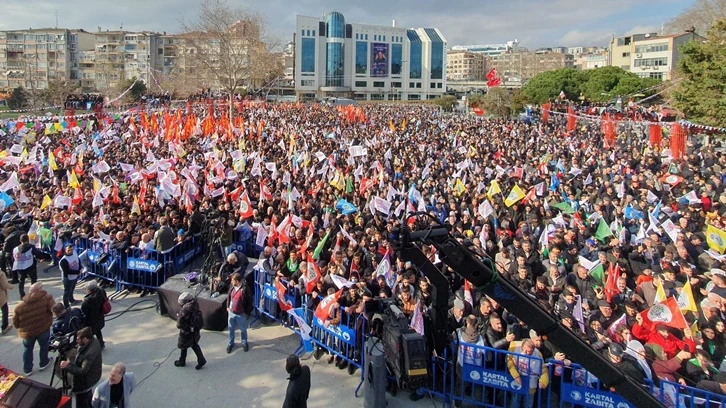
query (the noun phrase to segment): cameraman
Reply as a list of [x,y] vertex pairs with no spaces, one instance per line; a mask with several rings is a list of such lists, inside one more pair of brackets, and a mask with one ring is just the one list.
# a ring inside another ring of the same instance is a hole
[[77,340],[79,347],[78,354],[72,363],[70,360],[65,360],[60,363],[60,367],[73,377],[73,386],[72,391],[76,398],[76,408],[92,408],[91,402],[93,386],[100,380],[102,373],[102,363],[101,348],[98,342],[93,336],[93,332],[89,327],[85,327],[77,332]]
[[221,266],[212,283],[212,292],[217,294],[226,293],[229,289],[231,276],[235,273],[239,273],[243,277],[249,264],[248,258],[245,255],[235,251],[226,256],[226,261]]
[[82,311],[77,308],[70,308],[66,309],[62,303],[58,302],[51,309],[54,317],[52,326],[51,327],[51,339],[67,335],[67,334],[76,332],[82,328],[84,323],[84,317]]

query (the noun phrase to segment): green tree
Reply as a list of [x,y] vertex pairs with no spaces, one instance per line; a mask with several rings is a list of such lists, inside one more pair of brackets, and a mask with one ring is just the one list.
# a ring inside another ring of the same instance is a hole
[[707,41],[703,42],[693,41],[687,43],[681,47],[682,57],[678,64],[678,71],[682,78],[671,92],[674,107],[683,112],[688,120],[707,126],[726,127],[726,85],[726,32],[726,18],[717,22],[708,32]]
[[578,97],[580,93],[580,86],[586,81],[587,77],[586,71],[580,71],[570,68],[544,72],[537,75],[528,81],[521,90],[522,94],[535,103],[543,103],[550,99],[558,97],[560,92],[564,91],[568,99],[574,99]]
[[22,109],[28,106],[28,95],[26,90],[22,87],[18,87],[13,89],[11,93],[10,97],[7,102],[9,108],[13,110],[18,109]]
[[511,108],[514,113],[521,112],[524,110],[525,105],[531,103],[527,95],[526,95],[519,90],[515,90],[512,92],[511,103]]
[[442,108],[442,110],[449,112],[453,110],[453,109],[458,103],[456,97],[452,95],[444,95],[444,96],[434,99],[433,102],[436,105]]
[[131,102],[137,102],[146,94],[147,90],[146,84],[141,81],[137,81],[137,77],[132,77],[131,79],[127,79],[122,81],[118,83],[116,91],[119,93],[124,93],[127,89],[131,88],[127,94],[125,95],[124,99]]

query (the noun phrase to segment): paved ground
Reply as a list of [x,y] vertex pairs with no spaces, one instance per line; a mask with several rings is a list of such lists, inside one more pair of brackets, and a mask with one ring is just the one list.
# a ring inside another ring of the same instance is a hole
[[[177,330],[173,319],[157,314],[155,304],[157,295],[141,298],[136,294],[128,294],[112,302],[113,308],[103,331],[107,346],[103,353],[105,379],[114,363],[122,360],[136,376],[137,388],[133,393],[134,403],[136,407],[282,407],[286,385],[285,358],[298,347],[298,337],[289,330],[279,326],[261,326],[258,322],[248,333],[251,349],[246,353],[238,347],[229,355],[225,352],[227,333],[202,331],[201,346],[209,363],[200,371],[194,370],[195,358],[191,351],[185,368],[176,368],[173,363],[180,353],[176,348]],[[320,361],[309,359],[302,361],[312,368],[312,385],[308,407],[363,407],[363,398],[353,396],[360,377],[358,372],[353,376],[327,363],[324,356]],[[22,344],[14,329],[0,338],[0,363],[17,372],[22,372]],[[43,282],[46,290],[58,299],[62,300],[62,289],[57,268],[46,274],[41,271],[44,265],[39,268],[39,280]],[[407,394],[401,393],[395,398],[389,397],[388,407],[431,406],[433,401],[426,399],[415,403],[410,401]],[[51,370],[37,372],[37,348],[35,354],[36,373],[30,378],[48,384]],[[17,288],[10,295],[10,312],[19,301]],[[75,298],[82,299],[85,283],[79,283]],[[139,301],[144,301],[128,312],[119,314]],[[142,311],[132,310],[145,307],[152,307]]]

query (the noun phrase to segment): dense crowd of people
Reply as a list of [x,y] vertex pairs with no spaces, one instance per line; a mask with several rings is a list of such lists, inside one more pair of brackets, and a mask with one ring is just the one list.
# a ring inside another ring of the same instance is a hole
[[[665,137],[662,145],[652,146],[647,134],[618,138],[614,145],[607,146],[600,123],[581,121],[569,132],[565,117],[552,115],[548,121],[525,122],[443,114],[429,106],[344,106],[246,103],[238,119],[228,120],[225,106],[123,114],[118,118],[58,119],[66,124],[57,128],[18,126],[14,120],[2,123],[1,189],[14,201],[4,207],[6,270],[11,273],[15,228],[10,219],[30,217],[37,223],[36,246],[54,251],[52,238],[62,242],[66,233],[101,240],[121,252],[136,248],[163,252],[200,231],[204,215],[216,214],[226,255],[231,253],[233,231],[253,237],[262,250],[259,267],[296,285],[310,278],[315,266],[323,277],[309,287],[315,297],[338,291],[338,277],[353,283],[337,301],[352,312],[373,297],[395,297],[409,318],[420,312],[426,320],[432,312],[430,284],[415,265],[400,260],[392,247],[406,212],[420,210],[451,226],[453,235],[493,260],[498,272],[534,298],[597,350],[638,380],[667,379],[726,394],[726,380],[719,370],[726,355],[726,273],[722,269],[726,219],[725,158],[718,146],[693,136],[683,158],[673,158]],[[553,346],[490,298],[480,295],[440,262],[431,247],[423,250],[451,278],[449,329],[467,342],[567,362],[567,352]],[[671,298],[690,300],[683,324],[645,319],[640,313]],[[183,365],[186,349],[197,343],[190,338],[177,365]],[[381,275],[379,265],[389,259],[391,268]],[[518,379],[518,367],[511,363],[509,372]],[[63,301],[72,305],[73,287]],[[330,313],[328,324],[336,324],[336,313]],[[206,363],[199,349],[198,368]],[[530,382],[532,392],[544,383]]]

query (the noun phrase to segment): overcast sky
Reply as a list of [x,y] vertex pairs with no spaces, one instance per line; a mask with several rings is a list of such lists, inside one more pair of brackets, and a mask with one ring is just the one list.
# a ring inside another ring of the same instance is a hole
[[[273,31],[282,42],[290,41],[295,30],[295,15],[319,16],[323,13],[335,10],[344,14],[347,22],[381,25],[390,25],[393,18],[400,27],[438,27],[442,32],[450,45],[498,43],[518,39],[522,46],[533,48],[544,46],[604,45],[612,35],[660,30],[661,23],[670,19],[692,4],[694,0],[515,0],[503,2],[462,0],[444,1],[423,0],[415,1],[395,1],[371,0],[356,2],[325,0],[249,0],[232,2],[230,4],[245,4],[264,13]],[[33,0],[0,0],[0,30],[54,27],[58,10],[59,28],[82,28],[89,31],[123,28],[130,31],[179,32],[179,18],[194,19],[201,0]]]

